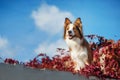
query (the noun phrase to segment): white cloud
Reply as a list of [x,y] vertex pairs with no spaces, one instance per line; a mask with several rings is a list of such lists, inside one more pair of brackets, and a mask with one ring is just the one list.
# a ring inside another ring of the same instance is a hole
[[57,54],[56,49],[58,48],[67,49],[68,51],[68,49],[65,42],[61,39],[53,43],[45,43],[47,42],[40,44],[39,44],[38,48],[35,49],[35,53],[37,54],[42,53],[46,53],[47,55],[51,57]]
[[72,19],[74,19],[73,15],[69,12],[60,10],[59,8],[53,5],[43,4],[38,8],[38,9],[33,11],[32,13],[32,17],[34,20],[37,27],[41,30],[46,31],[46,32],[51,34],[55,34],[59,32],[63,29],[64,24],[64,20],[67,16],[68,17]]
[[[54,35],[54,34],[58,33],[64,29],[64,21],[66,17],[71,18],[69,19],[74,20],[74,17],[70,12],[61,10],[56,6],[53,5],[43,4],[36,10],[32,11],[32,17],[34,20],[36,27],[39,28],[39,29],[44,31],[50,35]],[[63,48],[68,50],[67,46],[66,45],[65,41],[61,40],[63,39],[59,39],[56,41],[51,43],[49,42],[40,43],[36,49],[34,50],[36,54],[42,53],[46,53],[47,55],[51,57],[55,55],[56,55],[57,52],[56,51],[57,48]],[[47,39],[49,39],[48,37]]]
[[5,48],[8,44],[8,40],[4,38],[0,37],[0,49]]
[[4,58],[7,57],[13,57],[14,55],[14,51],[11,47],[10,49],[9,41],[5,38],[0,36],[0,57]]

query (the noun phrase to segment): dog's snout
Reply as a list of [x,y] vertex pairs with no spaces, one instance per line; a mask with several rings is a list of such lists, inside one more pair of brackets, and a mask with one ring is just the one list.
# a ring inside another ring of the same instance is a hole
[[73,33],[71,32],[73,31],[68,31],[69,34]]

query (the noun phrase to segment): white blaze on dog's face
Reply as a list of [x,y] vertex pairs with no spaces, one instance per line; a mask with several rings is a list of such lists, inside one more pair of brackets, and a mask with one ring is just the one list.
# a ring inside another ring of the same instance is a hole
[[69,24],[67,27],[66,32],[66,36],[70,39],[72,39],[75,34],[73,28],[74,25],[73,24]]
[[65,19],[64,30],[64,39],[66,39],[66,38],[71,40],[72,39],[75,37],[77,37],[81,39],[82,38],[83,38],[82,25],[81,19],[79,18],[73,23],[75,24],[71,23],[71,21],[67,18]]

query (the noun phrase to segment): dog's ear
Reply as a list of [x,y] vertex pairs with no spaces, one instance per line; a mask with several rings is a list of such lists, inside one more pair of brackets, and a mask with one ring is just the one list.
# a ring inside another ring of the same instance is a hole
[[64,40],[66,37],[65,38],[66,32],[66,28],[68,25],[69,24],[72,22],[68,19],[70,18],[65,18],[64,27]]
[[79,27],[79,28],[82,32],[82,23],[81,18],[77,18],[74,24],[78,27]]
[[64,21],[65,26],[66,26],[72,22],[68,19],[70,18],[65,18],[65,23]]

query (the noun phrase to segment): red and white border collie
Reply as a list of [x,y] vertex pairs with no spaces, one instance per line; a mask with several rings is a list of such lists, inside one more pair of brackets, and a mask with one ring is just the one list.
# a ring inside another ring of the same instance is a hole
[[74,68],[76,69],[74,70],[79,70],[85,67],[85,65],[89,65],[90,64],[92,60],[92,56],[91,51],[89,47],[89,45],[87,41],[84,37],[82,27],[82,23],[80,18],[77,18],[75,22],[73,23],[67,18],[65,18],[64,27],[64,39],[66,42],[69,48],[71,54],[70,55],[75,64]]

